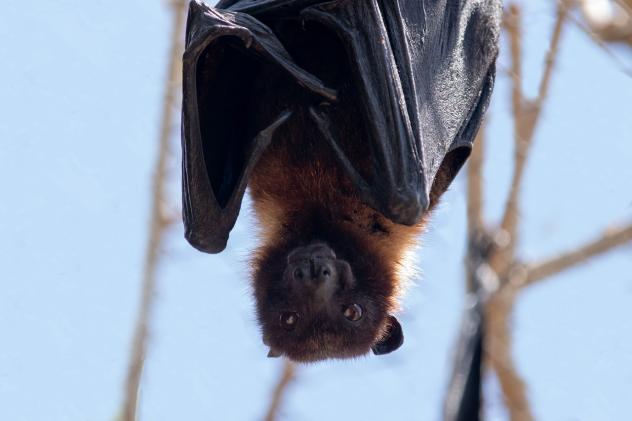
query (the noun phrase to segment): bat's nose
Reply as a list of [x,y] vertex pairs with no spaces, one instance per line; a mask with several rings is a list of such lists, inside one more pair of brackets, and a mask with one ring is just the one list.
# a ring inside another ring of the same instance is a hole
[[290,264],[291,276],[294,281],[304,283],[310,282],[319,285],[327,282],[335,278],[336,274],[336,267],[330,259],[324,259],[316,257],[310,257],[308,260],[304,260],[299,263],[294,263]]
[[304,264],[292,264],[289,268],[291,272],[291,277],[293,281],[301,283],[307,281],[310,277],[310,269],[309,264],[302,263]]
[[338,287],[339,281],[339,277],[343,275],[338,271],[337,258],[333,250],[326,244],[322,242],[315,242],[310,245],[296,248],[287,256],[287,271],[295,288],[308,294],[320,302],[327,302]]
[[319,284],[324,283],[328,281],[333,278],[336,274],[335,268],[333,264],[328,260],[317,257],[312,256],[310,259],[310,274],[312,280]]

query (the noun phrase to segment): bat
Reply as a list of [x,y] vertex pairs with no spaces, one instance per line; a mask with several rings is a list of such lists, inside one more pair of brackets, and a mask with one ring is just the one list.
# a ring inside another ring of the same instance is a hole
[[394,315],[405,284],[407,259],[430,213],[467,158],[490,99],[494,81],[501,10],[500,0],[222,0],[213,8],[196,0],[190,3],[183,60],[182,172],[185,237],[196,249],[213,254],[224,250],[248,186],[258,221],[261,241],[252,262],[257,316],[271,357],[284,356],[297,362],[356,357],[372,351],[376,356],[393,352],[403,344],[403,329]]

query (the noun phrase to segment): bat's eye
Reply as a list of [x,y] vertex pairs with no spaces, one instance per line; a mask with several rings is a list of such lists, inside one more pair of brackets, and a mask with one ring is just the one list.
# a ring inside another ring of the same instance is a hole
[[294,312],[285,312],[281,313],[279,321],[282,327],[287,330],[293,330],[296,326],[299,317],[298,313]]
[[351,321],[357,321],[361,319],[363,315],[363,312],[362,307],[357,304],[350,304],[352,305],[345,306],[343,309],[343,314],[345,318]]

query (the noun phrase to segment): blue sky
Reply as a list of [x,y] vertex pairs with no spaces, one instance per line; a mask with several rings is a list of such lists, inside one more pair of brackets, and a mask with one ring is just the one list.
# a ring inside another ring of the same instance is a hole
[[[155,156],[170,22],[165,0],[21,2],[8,0],[0,8],[0,195],[0,420],[112,420],[118,410],[139,294],[149,208],[150,178]],[[247,208],[242,213],[226,251],[217,257],[198,253],[184,242],[180,224],[170,230],[159,277],[156,309],[142,391],[141,416],[144,420],[260,420],[282,362],[268,359],[255,323],[245,262],[254,245],[253,220]],[[591,238],[612,222],[632,220],[632,79],[573,25],[565,27],[560,57],[527,172],[520,249],[525,259],[542,258]],[[539,420],[613,420],[628,415],[632,391],[632,247],[628,246],[527,290],[519,300],[513,322],[516,361],[528,384],[533,408]],[[447,194],[426,235],[416,263],[421,272],[405,300],[401,319],[406,333],[406,345],[393,355],[302,366],[285,402],[282,420],[359,419],[438,420],[462,304],[465,188],[460,176]],[[500,215],[508,182],[512,148],[505,52],[489,116],[486,206],[492,219]],[[553,20],[551,2],[540,0],[525,4],[526,92],[534,92]],[[495,383],[488,384],[490,420],[505,420]],[[175,148],[170,169],[174,207],[178,207],[179,151]],[[614,51],[630,64],[630,50]],[[173,127],[174,146],[180,131]]]

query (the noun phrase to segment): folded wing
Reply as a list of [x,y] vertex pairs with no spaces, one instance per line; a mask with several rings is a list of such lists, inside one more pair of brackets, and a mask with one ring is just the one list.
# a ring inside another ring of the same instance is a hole
[[[221,0],[216,9],[192,1],[187,28],[187,40],[184,60],[183,137],[183,195],[186,236],[195,247],[206,252],[221,252],[237,217],[249,175],[260,154],[274,136],[274,131],[300,107],[304,106],[366,203],[397,223],[413,225],[449,185],[467,157],[488,103],[494,79],[501,8],[498,0],[449,0],[437,1],[405,0]],[[273,72],[287,79],[287,86],[299,86],[307,95],[298,95],[296,101],[270,101],[271,108],[285,102],[287,106],[272,110],[270,121],[262,122],[253,115],[257,102],[267,98],[253,98],[254,84]],[[347,140],[350,136],[364,143],[372,164],[365,169],[354,160]]]

